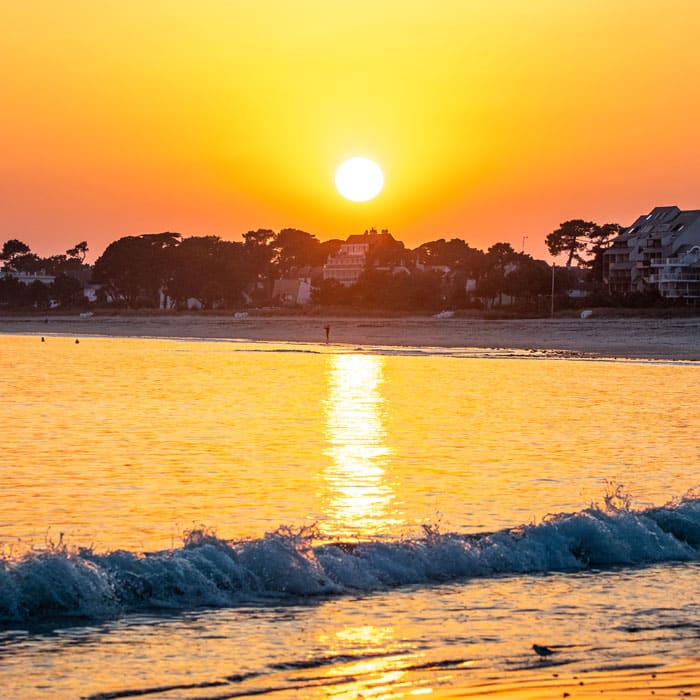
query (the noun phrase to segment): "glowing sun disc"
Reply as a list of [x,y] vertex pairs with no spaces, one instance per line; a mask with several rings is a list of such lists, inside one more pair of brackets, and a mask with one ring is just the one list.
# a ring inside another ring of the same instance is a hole
[[368,158],[356,157],[343,162],[336,171],[335,180],[336,187],[339,193],[348,200],[359,202],[367,201],[377,196],[384,186],[384,176],[378,164]]

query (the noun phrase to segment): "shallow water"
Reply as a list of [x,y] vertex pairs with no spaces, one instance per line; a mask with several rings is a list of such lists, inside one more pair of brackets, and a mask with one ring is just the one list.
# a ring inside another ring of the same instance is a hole
[[[466,350],[370,349],[292,344],[91,338],[0,337],[5,437],[0,462],[4,483],[0,538],[7,556],[0,572],[0,678],[12,697],[68,697],[151,689],[151,697],[223,697],[275,689],[292,697],[397,695],[541,669],[543,663],[586,670],[697,653],[700,500],[682,497],[699,482],[700,374],[693,364],[585,361],[558,357],[488,356]],[[609,505],[621,507],[629,493],[633,511],[605,509],[606,479],[626,486]],[[529,648],[534,641],[557,646],[557,654],[543,662]]]

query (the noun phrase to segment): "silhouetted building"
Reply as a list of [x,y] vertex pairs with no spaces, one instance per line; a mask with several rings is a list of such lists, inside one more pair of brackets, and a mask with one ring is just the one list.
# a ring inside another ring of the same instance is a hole
[[349,286],[356,283],[364,270],[371,244],[371,238],[377,235],[376,229],[372,230],[361,235],[352,235],[347,238],[346,242],[342,244],[335,255],[329,255],[323,269],[323,279],[335,279],[345,286]]
[[56,279],[54,275],[45,274],[43,270],[39,272],[20,272],[6,269],[2,269],[0,272],[0,279],[5,278],[13,278],[26,285],[29,285],[37,281],[45,285],[52,285]]
[[608,287],[611,293],[622,294],[637,292],[658,291],[663,297],[694,300],[700,299],[700,210],[681,211],[678,207],[655,207],[650,213],[639,217],[628,229],[612,241],[610,248],[604,252],[604,262]]
[[[404,266],[404,248],[402,243],[396,241],[386,229],[379,232],[374,228],[362,234],[351,235],[340,247],[335,255],[329,255],[323,269],[323,280],[335,279],[346,287],[356,283],[367,266],[370,254],[374,249],[373,260],[373,266],[380,270],[396,271],[400,268],[407,270]],[[385,254],[376,255],[377,251],[384,250]],[[402,251],[400,255],[395,254],[398,249]]]
[[356,283],[364,270],[370,247],[370,238],[377,235],[376,229],[369,232],[362,235],[352,235],[347,238],[346,242],[342,244],[335,255],[329,255],[323,270],[323,279],[335,279],[346,287]]

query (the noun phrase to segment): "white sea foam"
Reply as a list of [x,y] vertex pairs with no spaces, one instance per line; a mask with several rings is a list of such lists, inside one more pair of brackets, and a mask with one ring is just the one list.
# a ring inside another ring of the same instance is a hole
[[122,551],[98,554],[88,550],[73,551],[63,546],[0,563],[0,620],[37,620],[58,616],[106,617],[127,611],[161,608],[186,609],[199,606],[229,606],[269,596],[278,601],[281,596],[320,596],[362,591],[385,590],[408,584],[425,584],[499,575],[569,571],[616,566],[632,566],[700,559],[700,498],[689,497],[667,505],[640,510],[590,508],[580,512],[548,517],[544,522],[486,534],[428,533],[422,538],[348,543],[314,544],[314,532],[284,528],[257,540],[227,541],[202,531],[191,532],[181,549],[144,554]]

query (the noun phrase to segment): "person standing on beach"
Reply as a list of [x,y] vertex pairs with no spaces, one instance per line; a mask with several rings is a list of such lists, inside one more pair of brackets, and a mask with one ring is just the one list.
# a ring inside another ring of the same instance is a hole
[[330,325],[325,325],[324,327],[326,338],[326,343],[330,342],[329,341],[330,329]]

